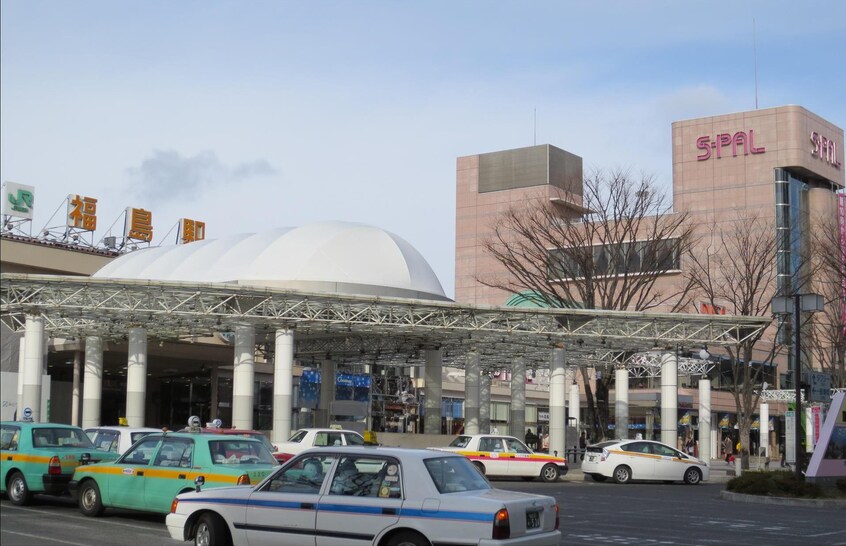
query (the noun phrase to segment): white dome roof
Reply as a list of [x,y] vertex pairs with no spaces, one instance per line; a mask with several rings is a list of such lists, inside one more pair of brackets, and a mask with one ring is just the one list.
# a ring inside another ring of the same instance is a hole
[[208,283],[231,283],[319,292],[442,300],[448,300],[439,281],[428,263],[412,245],[396,235],[372,226],[342,222],[321,222],[295,228],[280,228],[260,234],[240,234],[215,240],[205,240],[182,245],[141,249],[119,257],[96,272],[93,277]]

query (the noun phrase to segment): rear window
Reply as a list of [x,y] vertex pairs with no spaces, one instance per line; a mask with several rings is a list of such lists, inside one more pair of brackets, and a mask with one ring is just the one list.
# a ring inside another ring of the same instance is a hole
[[364,439],[356,434],[347,434],[346,439],[347,445],[364,445]]
[[304,439],[307,434],[307,431],[303,431],[301,430],[296,432],[290,437],[288,441],[290,442],[299,443]]
[[151,434],[152,431],[146,431],[142,432],[135,432],[131,433],[131,443],[134,443],[133,444],[142,438],[150,434]]
[[275,464],[275,460],[269,450],[261,442],[239,440],[236,438],[231,439],[210,441],[208,445],[212,456],[212,461],[217,465],[235,465],[258,464]]
[[68,428],[62,428],[40,427],[32,429],[32,439],[34,447],[65,448],[84,448],[95,449],[94,445],[82,429]]
[[449,445],[449,447],[453,447],[462,448],[466,447],[469,443],[472,437],[469,436],[459,436],[453,440]]
[[486,490],[491,489],[491,485],[475,466],[466,457],[438,457],[424,460],[424,464],[432,480],[439,492],[443,494],[456,492]]
[[106,451],[118,452],[118,440],[120,433],[116,431],[108,430],[101,430],[96,433],[92,441],[97,448]]

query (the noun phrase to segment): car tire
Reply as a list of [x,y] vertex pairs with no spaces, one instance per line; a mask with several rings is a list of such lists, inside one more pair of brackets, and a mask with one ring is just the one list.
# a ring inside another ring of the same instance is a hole
[[589,476],[596,482],[605,482],[607,479],[607,477],[603,475],[594,473]]
[[414,531],[401,531],[391,537],[385,544],[385,546],[430,546],[430,542],[422,535]]
[[558,480],[559,476],[559,471],[558,467],[552,464],[547,464],[542,467],[540,476],[544,482],[554,482]]
[[12,505],[21,506],[28,504],[31,499],[31,494],[29,490],[24,477],[21,473],[16,471],[11,474],[8,480],[7,487],[7,495]]
[[92,517],[100,516],[104,510],[100,491],[98,486],[95,481],[88,479],[79,485],[78,504],[80,510],[85,516]]
[[627,465],[621,465],[616,467],[613,474],[614,480],[619,484],[625,484],[630,482],[632,477],[631,470]]
[[474,460],[473,464],[480,473],[484,476],[486,475],[486,470],[484,464],[480,462]]
[[684,478],[684,482],[689,485],[695,485],[699,484],[702,480],[702,474],[698,468],[690,467],[685,471]]
[[229,546],[231,542],[226,524],[219,516],[211,513],[206,513],[201,516],[197,524],[194,534],[194,542],[195,546]]

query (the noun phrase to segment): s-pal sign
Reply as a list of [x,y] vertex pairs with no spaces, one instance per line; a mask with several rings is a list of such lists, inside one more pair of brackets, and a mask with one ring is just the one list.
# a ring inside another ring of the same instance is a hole
[[811,152],[812,156],[819,158],[828,163],[836,168],[840,168],[841,164],[837,157],[837,143],[815,131],[810,132],[810,139],[813,145],[813,148]]
[[742,147],[743,155],[756,154],[760,154],[766,151],[765,147],[756,147],[754,143],[754,130],[750,129],[748,133],[744,131],[739,131],[733,134],[729,133],[725,133],[717,134],[713,139],[708,135],[697,138],[696,142],[697,148],[703,150],[703,153],[697,156],[697,161],[704,161],[710,159],[712,155],[719,159],[723,156],[723,148],[731,146],[732,157],[738,156],[738,148]]

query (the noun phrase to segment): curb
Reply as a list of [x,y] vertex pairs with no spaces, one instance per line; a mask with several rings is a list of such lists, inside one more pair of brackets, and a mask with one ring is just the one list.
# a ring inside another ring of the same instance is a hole
[[765,496],[744,494],[724,490],[720,492],[720,497],[725,500],[736,502],[789,506],[795,506],[821,508],[842,508],[846,509],[846,499],[807,499]]

